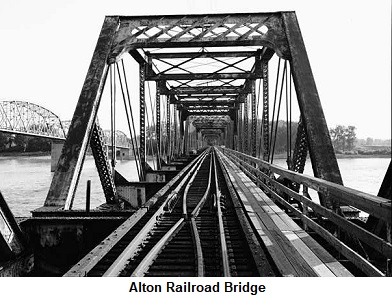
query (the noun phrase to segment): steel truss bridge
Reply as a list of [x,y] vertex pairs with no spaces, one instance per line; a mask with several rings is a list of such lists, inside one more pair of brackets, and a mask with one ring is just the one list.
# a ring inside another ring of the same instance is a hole
[[[42,137],[54,140],[64,141],[71,123],[70,121],[61,121],[59,117],[51,111],[39,105],[24,101],[0,101],[0,131],[12,134],[20,134],[29,136]],[[116,147],[121,148],[130,148],[130,143],[125,133],[116,129],[115,133]],[[112,146],[112,135],[111,130],[103,130],[104,138],[104,143],[109,146]]]
[[[73,203],[88,144],[92,147],[107,204],[131,213],[116,230],[109,229],[105,240],[101,237],[89,251],[75,250],[74,263],[59,270],[69,276],[85,276],[152,275],[160,273],[175,276],[180,273],[206,276],[211,261],[219,260],[222,276],[238,275],[329,276],[345,276],[358,275],[383,276],[390,275],[392,254],[391,233],[391,191],[392,171],[390,166],[377,196],[344,187],[304,43],[295,12],[201,15],[107,16],[104,21],[55,173],[43,207],[33,211],[34,217],[71,216]],[[102,135],[95,122],[105,84],[110,90],[112,128],[115,124],[119,103],[123,101],[140,183],[133,187],[129,181],[118,181],[114,164],[103,159]],[[278,129],[283,119],[285,130],[287,168],[277,166],[274,161]],[[191,246],[196,267],[185,273],[187,265],[172,257],[184,254],[186,249],[178,250],[177,235]],[[263,267],[257,266],[234,272],[227,263],[236,262],[243,257],[258,264],[267,259],[271,262]],[[147,143],[154,138],[158,171],[149,170],[146,160]],[[131,90],[126,80],[131,70],[139,73],[139,91]],[[149,196],[151,177],[157,181],[163,176],[170,182]],[[234,242],[247,243],[249,254],[245,257],[234,251]],[[303,175],[307,155],[311,161],[314,177]],[[357,219],[360,211],[370,214],[366,223]],[[136,70],[126,62],[131,58],[140,66]],[[209,234],[215,235],[216,245],[208,245]],[[233,260],[223,252],[229,249],[233,245]],[[151,81],[156,90],[153,98],[149,97]],[[138,94],[137,104],[131,102],[132,91]],[[219,247],[210,260],[210,247]],[[189,154],[197,150],[199,155],[192,160]],[[207,232],[203,227],[212,223],[214,227]],[[134,123],[138,119],[140,129],[136,132]],[[297,130],[292,132],[292,123],[297,123]],[[299,116],[293,120],[295,108]],[[155,235],[166,235],[156,240]],[[237,240],[236,235],[246,235]]]

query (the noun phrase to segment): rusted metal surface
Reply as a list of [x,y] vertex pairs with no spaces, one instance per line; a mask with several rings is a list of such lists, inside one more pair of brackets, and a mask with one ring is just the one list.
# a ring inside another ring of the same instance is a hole
[[244,107],[244,111],[243,130],[244,146],[243,151],[244,153],[248,153],[249,135],[249,129],[248,131],[249,125],[249,120],[248,101],[248,96],[245,97]]
[[145,179],[146,161],[146,128],[145,115],[146,111],[145,94],[145,64],[140,64],[139,69],[139,118],[140,140],[140,146],[139,153],[140,151],[141,169],[141,177],[143,181]]
[[152,16],[146,17],[142,16],[120,17],[121,24],[115,41],[113,45],[112,56],[115,57],[131,49],[136,48],[186,47],[225,46],[266,46],[276,49],[274,50],[284,57],[288,55],[287,41],[284,33],[281,13],[254,13],[252,14],[226,14],[204,15],[192,15]]
[[[343,184],[340,172],[330,137],[328,128],[320,101],[305,47],[295,13],[291,12],[283,13],[284,24],[291,56],[290,63],[298,101],[302,117],[306,130],[313,170],[315,176],[339,184]],[[321,205],[332,208],[333,203],[327,198],[320,197]]]
[[[379,219],[373,215],[370,215],[366,223],[366,228],[370,231],[383,238],[392,243],[391,223],[387,223],[384,221]],[[392,199],[392,160],[389,165],[381,185],[378,194],[378,196],[389,200],[390,202]]]
[[256,89],[255,91],[256,85],[255,87],[256,82],[254,80],[251,85],[252,87],[250,97],[251,95],[250,101],[251,99],[251,128],[250,147],[250,151],[251,155],[255,157],[256,155],[256,150],[257,144],[256,140],[257,140],[256,136],[257,126],[257,120],[256,101]]
[[217,94],[230,95],[234,95],[238,94],[243,91],[242,87],[228,86],[217,86],[219,87],[213,86],[215,87],[207,86],[197,86],[193,87],[183,87],[171,88],[171,89],[161,93],[164,94],[175,95],[173,94],[179,95],[183,94],[189,96],[193,94],[199,95],[202,94],[210,94],[208,95]]
[[23,253],[27,246],[26,240],[20,228],[7,204],[5,199],[0,191],[0,262],[10,260]]
[[104,146],[104,134],[101,128],[100,128],[96,122],[93,127],[92,134],[90,141],[90,145],[93,155],[95,163],[101,183],[104,194],[105,195],[106,203],[115,203],[117,200],[117,193],[113,177],[113,173],[109,163],[108,157],[105,151]]
[[161,155],[161,98],[159,85],[157,83],[156,90],[156,134],[156,138],[158,154],[157,158],[159,159]]
[[263,149],[263,159],[264,161],[268,161],[269,157],[269,145],[270,141],[269,136],[269,85],[269,79],[268,62],[264,61],[262,66],[263,72],[263,99],[262,106],[263,104],[262,119],[262,127]]
[[73,199],[78,182],[84,160],[87,147],[97,112],[108,69],[107,60],[109,56],[112,43],[118,24],[119,17],[106,17],[99,37],[83,87],[79,98],[62,152],[55,172],[52,181],[44,206],[50,207],[69,209],[72,204]]

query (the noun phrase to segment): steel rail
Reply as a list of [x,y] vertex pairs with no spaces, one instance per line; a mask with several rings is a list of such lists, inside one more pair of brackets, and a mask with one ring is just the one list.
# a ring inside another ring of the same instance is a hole
[[226,278],[231,276],[230,272],[229,259],[227,250],[227,246],[223,222],[223,216],[220,201],[221,193],[218,182],[217,171],[216,161],[215,150],[214,153],[214,176],[215,180],[216,198],[217,214],[218,218],[218,222],[219,236],[221,247],[221,254],[223,269],[223,274]]
[[[154,246],[143,259],[133,272],[132,271],[131,277],[139,277],[144,276],[159,254],[162,250],[175,236],[181,229],[184,225],[187,217],[186,200],[186,195],[200,168],[205,158],[199,160],[196,168],[193,173],[192,177],[190,178],[183,195],[183,207],[182,209],[183,217],[176,222],[173,226]],[[204,266],[203,257],[200,238],[197,229],[196,223],[194,218],[191,218],[191,229],[193,240],[195,244],[196,248],[197,266],[197,276],[204,276]],[[210,181],[211,179],[211,165],[210,167]],[[206,150],[206,155],[211,150]]]
[[207,188],[203,196],[192,212],[191,214],[191,218],[195,218],[197,217],[205,202],[210,192],[211,187],[212,169],[212,155],[210,161],[209,178]]
[[200,156],[196,158],[193,165],[189,171],[182,180],[177,186],[168,196],[165,201],[161,206],[154,214],[139,233],[135,237],[124,250],[120,255],[112,264],[103,275],[103,276],[107,277],[112,276],[118,276],[124,269],[128,260],[134,256],[135,256],[140,246],[143,242],[154,225],[158,222],[160,217],[163,213],[167,212],[165,209],[169,202],[176,198],[179,192],[188,181],[190,175],[194,173],[199,164],[204,160],[207,155],[208,150],[205,150]]
[[[211,149],[210,167],[209,172],[209,176],[207,188],[201,199],[191,214],[190,225],[192,235],[192,239],[194,243],[196,250],[197,272],[198,277],[204,277],[204,258],[202,249],[200,236],[198,230],[195,219],[199,213],[204,204],[209,193],[211,188],[212,172],[212,151]],[[184,201],[187,202],[187,194],[184,193]]]
[[131,275],[131,277],[140,277],[144,276],[147,271],[153,263],[157,256],[162,250],[170,241],[181,229],[184,225],[185,223],[184,218],[180,218],[173,226],[158,242],[149,252],[136,268]]
[[[184,218],[186,219],[188,218],[187,209],[187,199],[186,199],[190,188],[200,168],[202,164],[202,162],[201,161],[198,165],[197,169],[193,172],[193,174],[184,190],[183,198],[182,213]],[[208,150],[205,151],[209,151],[209,148]]]
[[194,243],[196,250],[197,271],[197,276],[199,277],[203,277],[204,275],[204,258],[202,249],[200,236],[197,227],[196,222],[194,217],[193,216],[190,220],[190,224],[192,236],[192,239]]

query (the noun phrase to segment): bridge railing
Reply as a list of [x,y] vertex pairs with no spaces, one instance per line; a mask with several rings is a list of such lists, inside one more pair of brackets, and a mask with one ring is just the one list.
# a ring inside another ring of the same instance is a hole
[[[355,251],[334,236],[339,235],[341,231],[344,231],[357,242],[359,240],[366,245],[376,251],[388,260],[392,259],[392,246],[390,237],[391,223],[391,201],[337,184],[317,178],[291,171],[258,159],[254,157],[226,148],[219,149],[235,163],[263,189],[266,193],[270,194],[271,198],[291,211],[296,216],[301,219],[304,229],[311,229],[322,237],[347,258],[365,272],[371,275],[383,275],[383,273]],[[349,205],[374,216],[384,221],[387,226],[387,241],[370,232],[333,211],[311,200],[307,192],[308,188],[315,190],[322,195],[327,196],[343,205]],[[311,211],[320,219],[326,219],[334,225],[334,234],[331,233],[315,221],[311,219],[309,213]],[[282,178],[286,179],[292,182],[302,186],[302,192],[297,192],[285,185]],[[302,210],[289,203],[287,198],[291,198],[302,204]],[[279,175],[279,181],[277,178],[275,175]]]

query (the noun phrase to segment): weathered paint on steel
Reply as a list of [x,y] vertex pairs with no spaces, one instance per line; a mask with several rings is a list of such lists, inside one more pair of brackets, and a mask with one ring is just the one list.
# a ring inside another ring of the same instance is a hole
[[[308,139],[310,155],[312,163],[313,171],[315,176],[339,184],[343,184],[340,172],[330,137],[328,127],[325,118],[310,65],[305,47],[297,20],[295,13],[291,12],[282,14],[291,55],[290,63],[298,101],[301,113]],[[322,196],[320,199],[322,206],[332,207],[332,201]]]
[[87,147],[96,116],[108,69],[107,60],[109,56],[111,45],[118,25],[119,17],[106,17],[95,49],[85,81],[79,98],[62,152],[55,172],[52,181],[44,206],[50,206],[60,208],[69,209],[72,205],[74,195],[78,182],[84,160]]

